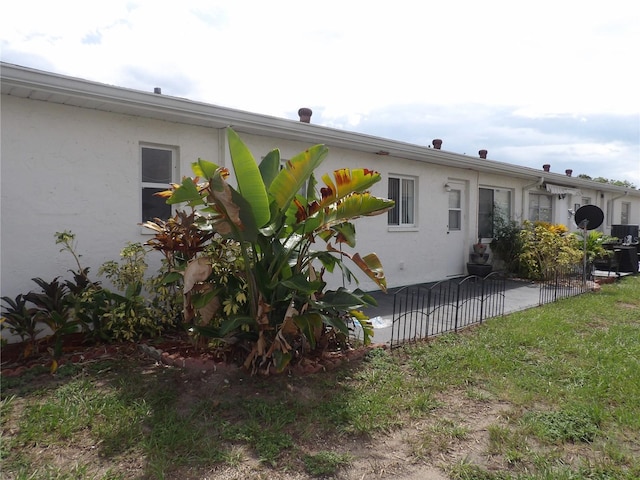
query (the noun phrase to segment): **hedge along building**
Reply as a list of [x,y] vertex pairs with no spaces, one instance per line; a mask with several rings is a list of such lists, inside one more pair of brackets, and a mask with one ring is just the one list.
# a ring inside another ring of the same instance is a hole
[[[372,194],[397,199],[397,207],[386,215],[357,220],[357,252],[376,252],[383,263],[389,287],[441,279],[464,274],[472,244],[482,235],[488,243],[491,232],[491,210],[495,204],[512,219],[544,220],[573,225],[569,210],[586,203],[595,204],[607,213],[602,229],[608,234],[613,223],[640,224],[640,192],[556,173],[489,160],[484,150],[476,158],[442,150],[442,142],[434,139],[433,146],[411,144],[314,125],[309,111],[301,108],[299,120],[275,118],[164,95],[159,91],[141,92],[2,63],[1,67],[1,161],[1,295],[12,296],[34,289],[33,276],[50,280],[74,267],[73,260],[54,243],[54,232],[70,230],[76,234],[83,265],[91,268],[92,277],[104,261],[116,259],[126,242],[146,242],[150,233],[138,225],[148,218],[170,215],[171,209],[151,194],[191,173],[191,163],[201,157],[229,167],[230,163],[224,128],[232,126],[257,158],[278,147],[284,160],[314,144],[323,143],[329,147],[329,155],[316,177],[339,168],[371,168],[381,173],[382,181],[372,187]],[[376,286],[362,275],[360,288],[371,291]]]

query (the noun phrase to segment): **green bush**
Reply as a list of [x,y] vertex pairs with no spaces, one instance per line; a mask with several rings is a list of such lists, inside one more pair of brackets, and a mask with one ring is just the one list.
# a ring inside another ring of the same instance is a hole
[[582,259],[582,252],[574,235],[569,234],[566,226],[558,224],[550,224],[546,222],[533,222],[525,221],[520,234],[522,249],[519,257],[521,270],[524,277],[536,280],[547,280],[555,269],[581,264]]

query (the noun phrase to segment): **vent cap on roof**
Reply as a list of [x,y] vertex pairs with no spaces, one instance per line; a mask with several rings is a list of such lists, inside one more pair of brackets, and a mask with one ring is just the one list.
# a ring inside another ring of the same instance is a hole
[[441,148],[443,141],[440,139],[433,139],[432,142],[433,147],[436,149],[441,149]]
[[309,108],[303,107],[298,110],[298,114],[300,118],[300,122],[306,123],[310,123],[310,119],[313,113],[311,109]]

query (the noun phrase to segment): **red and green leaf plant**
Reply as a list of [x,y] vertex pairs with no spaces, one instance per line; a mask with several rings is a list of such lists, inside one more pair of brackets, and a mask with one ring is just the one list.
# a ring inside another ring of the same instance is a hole
[[[237,188],[227,182],[230,173],[228,169],[201,159],[191,165],[196,178],[184,178],[181,184],[163,194],[169,204],[184,204],[199,212],[199,228],[217,233],[214,243],[224,240],[237,246],[238,257],[234,263],[239,270],[232,272],[238,291],[233,292],[237,301],[227,308],[217,308],[214,313],[220,320],[208,329],[209,335],[225,342],[244,343],[248,352],[243,365],[254,372],[268,372],[271,367],[282,371],[290,362],[324,346],[331,337],[347,338],[349,331],[349,321],[357,317],[364,327],[366,343],[374,332],[360,309],[375,302],[370,296],[358,289],[349,292],[345,287],[328,291],[322,276],[338,267],[349,281],[357,280],[347,265],[349,259],[385,291],[386,281],[380,261],[374,253],[363,255],[344,251],[355,246],[355,218],[382,214],[394,206],[393,200],[372,196],[367,190],[381,178],[379,173],[366,169],[341,169],[322,177],[325,184],[318,192],[314,173],[329,153],[325,145],[312,146],[287,161],[281,169],[279,150],[270,151],[259,164],[234,130],[228,128],[227,136]],[[219,285],[213,286],[212,277],[218,261],[202,252],[190,260],[183,273],[185,295],[205,292],[206,299],[199,302],[202,309],[210,302],[224,305],[219,296]],[[327,245],[323,250],[314,249],[320,241]],[[299,193],[305,187],[306,194]]]

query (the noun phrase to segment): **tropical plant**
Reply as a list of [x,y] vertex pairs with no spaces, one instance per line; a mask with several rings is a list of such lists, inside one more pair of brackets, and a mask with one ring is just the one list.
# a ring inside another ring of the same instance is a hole
[[79,332],[83,330],[85,326],[81,319],[76,317],[67,285],[60,280],[60,277],[56,277],[50,283],[40,278],[35,278],[31,279],[42,289],[38,292],[30,292],[25,296],[27,300],[34,304],[37,310],[38,319],[46,324],[51,330],[54,344],[53,351],[53,355],[54,363],[51,369],[55,370],[56,365],[55,361],[59,359],[62,353],[63,336]]
[[28,341],[22,354],[26,359],[35,348],[37,351],[37,336],[43,329],[39,327],[41,323],[38,315],[38,311],[34,306],[28,307],[29,301],[23,294],[19,294],[13,299],[6,296],[2,296],[2,301],[6,304],[3,308],[2,316],[0,323],[2,330],[7,329],[11,334],[19,336],[24,342],[25,338]]
[[83,289],[90,285],[97,286],[88,277],[89,268],[82,268],[80,261],[81,255],[77,253],[76,248],[75,234],[67,229],[62,232],[56,232],[54,235],[57,245],[62,245],[60,252],[66,251],[70,253],[73,257],[77,266],[77,270],[70,270],[74,276],[75,283],[67,282],[67,285],[72,292],[78,293]]
[[[243,270],[232,273],[240,289],[235,307],[221,313],[221,321],[208,332],[211,336],[227,340],[231,337],[249,342],[250,350],[245,362],[247,369],[267,371],[273,365],[280,371],[294,358],[319,346],[335,331],[348,336],[348,321],[354,314],[362,318],[367,342],[372,330],[358,309],[375,301],[361,290],[349,291],[345,288],[325,291],[324,273],[339,268],[347,280],[356,280],[344,260],[350,259],[384,290],[386,282],[380,261],[374,253],[365,256],[345,252],[343,246],[355,247],[355,228],[351,220],[357,217],[384,213],[394,205],[393,201],[372,196],[366,189],[381,179],[379,173],[366,169],[336,169],[333,180],[329,175],[323,175],[324,186],[317,192],[314,171],[327,156],[328,150],[324,145],[313,146],[292,158],[281,168],[279,150],[270,151],[258,166],[251,153],[235,132],[229,128],[227,134],[237,189],[227,183],[230,172],[225,168],[201,159],[191,165],[196,178],[186,178],[171,190],[163,193],[169,204],[185,204],[202,214],[201,230],[216,232],[221,240],[233,243],[239,255],[233,262]],[[218,291],[209,280],[213,273],[215,261],[205,255],[191,258],[183,273],[185,304],[189,295],[201,295],[199,305],[204,308],[211,303],[221,305]],[[312,248],[320,240],[326,243],[326,249],[317,251]],[[306,185],[306,194],[298,194]],[[206,180],[198,184],[198,177]]]
[[145,260],[146,252],[142,244],[138,243],[127,242],[126,246],[121,250],[120,255],[121,261],[119,262],[113,260],[103,263],[98,271],[98,275],[103,275],[113,283],[120,291],[135,290],[139,288],[143,284],[146,271],[148,266]]
[[494,255],[504,262],[504,268],[509,272],[516,273],[519,271],[520,255],[522,251],[522,242],[520,236],[521,228],[517,222],[508,218],[505,214],[501,212],[498,206],[494,206],[493,215],[493,226],[494,224],[493,238],[490,244],[491,250]]
[[[165,273],[147,280],[145,276],[148,266],[145,260],[146,250],[142,244],[128,242],[120,253],[120,261],[107,261],[99,268],[99,274],[103,275],[118,289],[120,294],[107,289],[102,289],[93,305],[103,321],[102,330],[104,336],[116,340],[135,340],[145,336],[155,336],[174,324],[175,318],[174,305],[168,298],[172,294],[163,290],[166,288]],[[152,292],[152,298],[147,298],[143,291],[145,286],[157,289],[157,292]]]
[[552,224],[545,222],[535,222],[525,221],[520,234],[520,240],[522,244],[522,251],[519,257],[521,269],[525,277],[537,280],[544,280],[556,268],[568,267],[572,265],[580,265],[582,258],[582,254],[573,235],[569,234],[566,226],[559,224]]
[[607,258],[611,255],[612,251],[606,249],[603,245],[613,239],[613,237],[607,235],[602,232],[595,230],[589,230],[586,234],[581,230],[573,234],[576,241],[576,248],[582,251],[586,250],[587,260],[588,262],[592,262],[597,258]]

